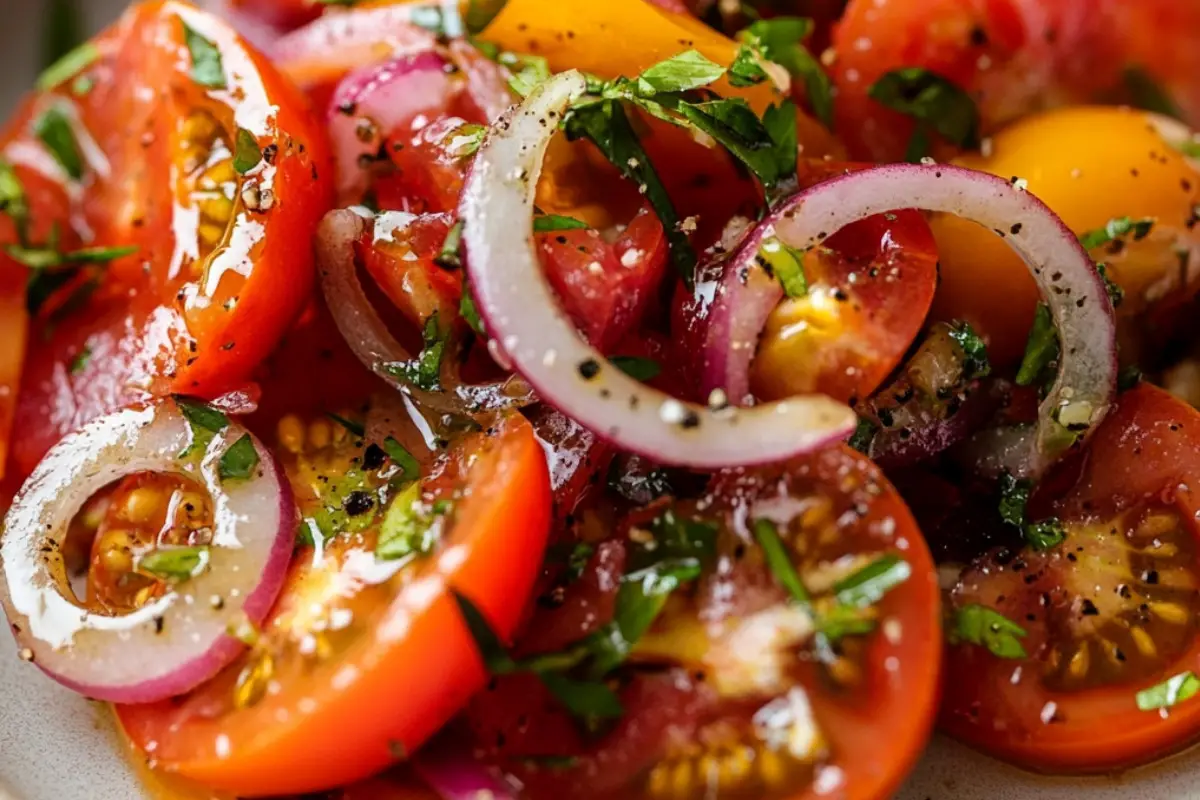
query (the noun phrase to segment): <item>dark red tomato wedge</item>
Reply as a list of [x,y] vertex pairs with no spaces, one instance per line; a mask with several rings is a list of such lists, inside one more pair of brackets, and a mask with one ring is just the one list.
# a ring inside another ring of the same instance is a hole
[[462,292],[461,270],[454,264],[438,264],[449,232],[456,222],[452,214],[429,214],[417,216],[401,211],[382,213],[356,246],[359,259],[379,287],[395,307],[418,328],[436,313],[443,321],[457,318]]
[[[292,439],[282,427],[279,448],[314,542],[326,527],[343,533],[322,541],[321,549],[302,548],[276,607],[244,656],[199,690],[163,703],[117,708],[119,719],[128,737],[162,769],[243,796],[271,796],[329,790],[367,777],[414,752],[485,684],[485,673],[451,591],[461,591],[503,636],[512,635],[540,565],[550,518],[550,493],[545,461],[529,423],[517,413],[496,420],[488,430],[461,437],[415,484],[398,484],[386,511],[375,502],[397,478],[394,465],[347,434]],[[394,504],[407,502],[415,515],[411,553],[381,556],[378,548]],[[353,502],[332,503],[334,494],[353,482],[359,495]]]
[[185,4],[167,1],[137,4],[115,26],[88,45],[95,58],[56,88],[30,100],[8,130],[3,149],[6,158],[59,180],[73,201],[68,213],[52,219],[61,232],[59,247],[134,248],[106,265],[88,266],[44,304],[33,329],[16,419],[24,434],[13,450],[17,468],[25,473],[66,432],[103,413],[140,399],[172,392],[213,396],[245,380],[293,321],[307,297],[313,274],[308,235],[329,205],[331,170],[323,133],[289,85],[225,24]]
[[[932,723],[937,697],[941,642],[936,580],[931,559],[906,507],[872,463],[852,450],[837,448],[767,469],[719,474],[701,501],[673,504],[667,499],[634,514],[623,525],[624,539],[597,544],[577,581],[564,587],[556,608],[539,607],[517,649],[570,651],[570,640],[606,629],[612,614],[618,625],[630,606],[629,585],[648,586],[648,575],[694,557],[701,565],[699,579],[687,579],[669,596],[656,620],[634,644],[627,662],[607,677],[625,712],[597,729],[571,721],[555,696],[529,675],[504,676],[473,701],[467,716],[481,751],[520,780],[530,798],[814,798],[826,796],[873,800],[894,791],[918,756]],[[796,575],[808,597],[802,601],[784,588],[785,574]]]
[[[949,631],[961,640],[948,646],[947,682],[940,723],[952,735],[998,757],[1027,768],[1054,773],[1105,772],[1144,763],[1180,749],[1200,739],[1200,698],[1194,698],[1200,666],[1197,611],[1200,606],[1200,497],[1200,413],[1156,387],[1144,385],[1121,396],[1116,408],[1099,428],[1081,462],[1050,478],[1052,485],[1078,477],[1069,491],[1046,510],[1059,516],[1067,532],[1064,544],[1044,552],[993,554],[966,571],[951,594]],[[973,637],[963,627],[976,624]]]
[[[758,397],[775,400],[793,395],[820,392],[846,401],[868,397],[899,363],[923,326],[937,283],[937,248],[929,227],[918,210],[907,210],[871,217],[841,230],[805,257],[803,267],[809,287],[805,295],[784,299],[767,320],[751,370],[751,387]],[[801,167],[801,185],[811,185],[860,166],[811,161]]]

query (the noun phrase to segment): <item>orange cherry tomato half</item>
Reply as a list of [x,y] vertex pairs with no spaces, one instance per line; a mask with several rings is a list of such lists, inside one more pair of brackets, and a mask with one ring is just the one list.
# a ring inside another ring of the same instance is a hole
[[[1125,393],[1092,440],[1073,488],[1051,506],[1066,528],[1065,542],[1049,551],[993,554],[967,570],[950,596],[954,620],[983,608],[1002,615],[1023,632],[986,647],[966,640],[947,646],[947,680],[941,723],[947,732],[986,752],[1027,768],[1054,773],[1105,772],[1144,763],[1176,751],[1200,738],[1200,699],[1192,699],[1200,666],[1197,614],[1200,596],[1200,413],[1162,390],[1146,385]],[[1079,464],[1062,468],[1068,480]]]
[[42,305],[34,325],[16,418],[25,434],[13,449],[18,468],[27,472],[62,434],[101,414],[135,401],[172,392],[212,396],[239,384],[271,350],[299,312],[310,291],[313,274],[309,234],[330,204],[332,172],[325,135],[293,88],[225,23],[184,3],[163,0],[134,5],[118,23],[87,45],[92,60],[57,86],[29,100],[2,140],[0,156],[59,183],[71,201],[67,211],[36,225],[56,224],[62,252],[81,247],[133,249],[103,265],[82,265],[65,285]]
[[[273,614],[247,655],[190,695],[157,704],[117,707],[118,716],[128,737],[162,769],[244,797],[325,790],[367,777],[415,750],[484,684],[486,676],[475,642],[463,621],[452,591],[462,592],[485,614],[500,636],[509,636],[515,628],[540,567],[550,519],[550,488],[545,459],[529,422],[514,413],[495,422],[489,430],[461,438],[420,483],[421,499],[437,509],[439,500],[448,501],[437,543],[429,554],[402,562],[377,561],[372,530],[326,542],[322,556],[302,551]],[[312,474],[329,454],[317,453],[306,474]]]

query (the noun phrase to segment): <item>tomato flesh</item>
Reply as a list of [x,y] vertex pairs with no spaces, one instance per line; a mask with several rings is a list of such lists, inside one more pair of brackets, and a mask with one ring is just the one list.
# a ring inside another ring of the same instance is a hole
[[[533,581],[549,524],[550,493],[545,461],[528,422],[516,414],[496,422],[488,433],[473,434],[458,442],[421,482],[422,497],[432,503],[439,498],[452,502],[437,549],[382,578],[370,578],[381,566],[373,554],[377,529],[367,520],[359,524],[334,519],[331,529],[351,531],[325,543],[321,555],[301,552],[275,610],[248,654],[196,692],[168,703],[117,708],[121,723],[134,744],[152,753],[160,769],[243,795],[256,796],[327,789],[368,776],[417,748],[484,683],[483,665],[449,589],[454,587],[472,599],[503,637],[511,633]],[[321,476],[371,468],[365,461],[349,462],[344,448],[326,446],[288,468],[305,514],[331,510]],[[352,514],[350,507],[333,504],[332,513]]]
[[[51,104],[76,117],[75,139],[85,158],[78,179],[52,171],[75,201],[67,213],[37,224],[58,223],[63,246],[136,247],[136,251],[101,268],[87,268],[44,307],[34,327],[16,419],[28,434],[13,448],[18,469],[27,473],[50,446],[69,430],[128,403],[171,392],[213,396],[238,384],[268,354],[305,302],[313,276],[308,238],[285,233],[312,229],[330,203],[331,173],[324,135],[291,89],[265,60],[222,23],[186,5],[168,1],[139,4],[94,43],[98,57],[69,82],[31,101],[4,138],[3,153],[14,161],[44,149],[29,127]],[[194,77],[184,28],[193,32],[198,51],[219,53],[222,73],[201,76],[226,88],[205,88]],[[242,153],[243,175],[234,168],[239,141]]]
[[1185,701],[1166,709],[1139,710],[1137,694],[1181,673],[1200,667],[1195,618],[1200,605],[1200,530],[1195,521],[1199,506],[1191,488],[1200,477],[1195,455],[1200,444],[1200,414],[1156,387],[1142,386],[1125,394],[1094,436],[1075,486],[1052,506],[1067,528],[1066,542],[1050,551],[985,560],[965,574],[951,596],[955,609],[974,603],[994,609],[1025,629],[1025,658],[1000,659],[981,646],[965,643],[948,646],[948,671],[957,678],[947,683],[941,722],[947,731],[979,748],[1025,767],[1050,772],[1104,771],[1140,764],[1181,748],[1200,736],[1200,708]]

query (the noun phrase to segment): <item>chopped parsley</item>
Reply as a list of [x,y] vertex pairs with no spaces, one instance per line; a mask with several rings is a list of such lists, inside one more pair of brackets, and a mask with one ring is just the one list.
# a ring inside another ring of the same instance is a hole
[[1085,249],[1090,250],[1107,245],[1131,235],[1135,241],[1143,239],[1151,232],[1156,222],[1155,218],[1144,218],[1134,219],[1128,216],[1110,219],[1103,228],[1088,231],[1079,236],[1080,242]]
[[427,321],[423,330],[423,349],[415,360],[385,365],[387,371],[426,391],[436,391],[440,389],[441,366],[446,344],[446,338],[439,325],[436,311]]
[[1099,276],[1105,287],[1106,293],[1114,309],[1119,307],[1123,302],[1125,294],[1123,288],[1109,277],[1105,264],[1096,262],[1095,267]]
[[886,554],[834,584],[834,593],[837,600],[842,605],[859,608],[865,608],[879,602],[887,592],[905,582],[912,574],[911,566],[901,558],[893,554]]
[[436,265],[447,270],[457,270],[462,267],[461,248],[464,222],[458,219],[449,229],[439,252],[433,260]]
[[769,77],[761,65],[760,59],[764,57],[756,48],[743,42],[739,47],[734,60],[728,71],[728,78],[731,85],[735,87],[745,87],[759,84],[765,82]]
[[542,214],[534,217],[533,228],[534,233],[544,233],[567,230],[584,230],[590,227],[587,223],[572,217],[550,214]]
[[70,118],[58,105],[51,105],[42,112],[33,123],[33,129],[35,134],[71,179],[76,181],[82,178],[84,171],[84,161],[77,142]]
[[42,50],[42,64],[55,66],[67,56],[74,52],[85,38],[84,25],[78,0],[48,0],[43,31]]
[[390,503],[382,523],[375,550],[376,558],[380,560],[392,560],[413,556],[425,555],[432,552],[439,539],[440,527],[434,524],[437,512],[426,508],[421,499],[421,484],[415,480]]
[[498,60],[510,69],[513,73],[508,83],[513,92],[522,97],[527,97],[532,90],[545,81],[551,76],[547,60],[543,57],[502,53]]
[[93,354],[90,346],[85,344],[72,360],[69,367],[69,371],[71,375],[79,375],[85,370]]
[[803,266],[804,252],[786,244],[773,235],[762,242],[757,255],[757,260],[760,266],[779,281],[787,297],[792,298],[804,296],[809,288]]
[[36,87],[39,91],[47,91],[54,88],[76,76],[99,58],[99,51],[93,43],[89,41],[81,44],[63,55],[43,71],[37,80]]
[[394,438],[389,436],[383,442],[383,450],[387,455],[400,470],[401,479],[407,481],[415,481],[420,475],[420,465],[416,458]]
[[958,147],[973,149],[979,146],[980,115],[975,102],[966,91],[947,79],[924,68],[911,67],[890,71],[877,80],[868,90],[869,96],[887,108],[906,115],[917,121],[917,127],[906,154],[907,161],[916,162],[927,155],[929,147],[929,133],[934,132]]
[[459,311],[460,315],[470,328],[479,336],[485,336],[486,332],[471,292],[469,282],[464,282]]
[[1200,680],[1192,671],[1186,671],[1178,674],[1159,684],[1137,692],[1135,698],[1138,709],[1144,711],[1153,711],[1171,708],[1181,702],[1188,700],[1200,692]]
[[[769,19],[755,21],[738,35],[744,46],[760,53],[763,57],[784,67],[790,75],[804,82],[808,101],[817,117],[828,127],[833,124],[833,101],[832,84],[828,75],[804,44],[804,40],[809,36],[813,28],[812,19],[780,16]],[[734,80],[735,69],[731,68],[731,84]]]
[[233,160],[233,167],[236,172],[244,175],[256,167],[262,160],[262,151],[259,146],[257,139],[253,133],[243,128],[238,128],[235,141],[235,150]]
[[986,344],[968,322],[959,321],[951,324],[948,336],[956,343],[963,353],[962,370],[964,380],[972,380],[990,375],[991,369]]
[[221,480],[243,480],[252,476],[260,462],[259,454],[249,434],[243,434],[222,455],[218,463],[218,474]]
[[224,89],[227,85],[221,53],[216,44],[189,26],[181,17],[180,21],[183,29],[185,44],[190,54],[191,62],[190,76],[198,84],[207,88]]
[[209,560],[209,550],[204,547],[185,547],[181,546],[156,549],[143,555],[137,560],[136,567],[138,571],[169,582],[181,582],[194,577],[205,568]]
[[948,628],[948,636],[951,643],[956,644],[964,642],[985,647],[996,657],[1008,659],[1022,659],[1027,657],[1027,653],[1021,640],[1027,636],[1027,631],[1019,625],[992,609],[978,604],[970,604],[957,609]]
[[192,427],[194,431],[198,429],[214,434],[223,431],[229,424],[228,418],[223,412],[204,402],[196,399],[180,395],[175,395],[174,400],[181,413]]
[[788,591],[796,601],[805,606],[809,605],[811,599],[778,532],[776,525],[768,519],[760,518],[753,522],[752,527],[755,537],[762,549],[767,565],[775,577],[776,581]]
[[662,368],[658,362],[649,358],[616,355],[609,358],[610,362],[623,372],[636,380],[644,382],[651,380],[661,374]]
[[1027,516],[1027,506],[1033,487],[1032,482],[1026,479],[1017,479],[1005,472],[1000,479],[1000,499],[998,507],[1001,519],[1006,523],[1021,530],[1026,541],[1036,550],[1046,550],[1059,544],[1065,539],[1065,529],[1059,519],[1051,518],[1036,522],[1029,522]]
[[12,220],[19,239],[22,243],[26,242],[29,222],[29,208],[23,185],[11,165],[4,161],[0,160],[0,212],[6,215]]
[[546,687],[572,715],[585,719],[613,719],[621,717],[624,713],[624,709],[615,693],[604,683],[597,681],[586,681],[574,680],[559,673],[547,671],[540,673],[540,678]]
[[868,455],[879,428],[871,419],[860,415],[854,432],[848,440],[848,445],[859,452]]
[[1033,324],[1028,337],[1024,355],[1014,382],[1021,386],[1037,385],[1043,387],[1049,386],[1056,377],[1060,352],[1059,337],[1051,316],[1049,307],[1043,303],[1039,303],[1036,310]]

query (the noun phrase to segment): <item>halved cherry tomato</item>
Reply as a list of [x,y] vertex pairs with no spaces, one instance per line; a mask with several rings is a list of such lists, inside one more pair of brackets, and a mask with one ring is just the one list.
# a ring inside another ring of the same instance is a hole
[[452,214],[429,214],[414,216],[405,212],[390,212],[377,219],[373,231],[367,231],[356,245],[357,253],[367,271],[390,301],[418,328],[436,313],[443,321],[457,318],[462,289],[461,272],[454,267],[440,267],[436,262],[455,220]]
[[[832,235],[823,246],[807,254],[802,265],[809,287],[804,295],[783,300],[767,320],[752,367],[752,390],[763,399],[781,399],[791,395],[820,392],[845,400],[866,398],[897,365],[924,324],[938,281],[938,255],[935,240],[920,212],[905,210],[868,218]],[[810,162],[802,167],[801,182],[808,186],[848,168],[827,162]]]
[[[511,634],[537,572],[549,523],[550,493],[545,461],[529,423],[514,413],[495,422],[487,433],[471,434],[460,440],[421,483],[422,502],[440,509],[441,533],[431,554],[406,562],[379,562],[374,554],[375,532],[369,525],[353,526],[361,532],[325,542],[322,556],[302,552],[273,614],[248,654],[191,695],[164,703],[117,708],[127,736],[156,759],[158,768],[248,796],[325,790],[369,775],[417,748],[484,684],[485,674],[475,644],[464,625],[451,588],[469,597],[503,637]],[[312,462],[301,474],[314,476],[347,466],[344,456],[322,450],[305,457]]]
[[[903,502],[870,461],[847,448],[837,448],[766,469],[720,473],[701,502],[676,504],[677,519],[713,524],[716,545],[697,580],[672,593],[655,624],[634,644],[630,659],[608,682],[617,687],[626,713],[597,734],[564,718],[555,698],[526,676],[506,676],[473,702],[467,716],[483,753],[519,778],[530,798],[786,797],[809,800],[829,794],[854,800],[883,797],[894,791],[920,753],[932,723],[938,688],[940,637],[937,588],[930,556]],[[563,637],[596,630],[623,601],[613,598],[615,570],[639,568],[658,550],[652,521],[671,505],[665,501],[631,518],[626,541],[599,544],[583,576],[561,594],[562,609],[538,610],[528,635],[542,647],[564,646]],[[810,596],[809,606],[791,599],[758,543],[758,527],[765,521],[777,535],[781,558],[792,562]],[[891,570],[886,589],[850,609],[847,579],[869,565],[873,574]],[[834,614],[848,614],[863,624],[856,634],[829,627]],[[543,623],[559,615],[556,638]]]
[[[75,200],[69,215],[57,217],[64,250],[75,242],[92,247],[135,247],[137,252],[86,270],[45,306],[34,327],[16,416],[24,434],[13,450],[18,469],[27,472],[61,435],[92,418],[137,399],[174,392],[212,396],[238,384],[269,353],[305,303],[313,275],[309,233],[329,205],[332,174],[324,135],[289,85],[280,79],[268,62],[221,22],[183,3],[167,0],[139,4],[91,44],[97,57],[64,85],[32,99],[4,137],[3,156],[55,175]],[[48,121],[57,125],[60,143],[53,153],[33,132]]]
[[[1026,633],[1012,636],[1027,656],[1010,648],[1003,659],[975,643],[950,644],[941,724],[951,734],[987,752],[1027,768],[1056,773],[1105,772],[1143,763],[1185,747],[1200,738],[1200,702],[1190,698],[1200,666],[1200,644],[1196,622],[1200,601],[1200,497],[1200,413],[1157,388],[1144,385],[1121,396],[1117,406],[1097,431],[1080,463],[1065,466],[1053,483],[1079,475],[1069,492],[1046,509],[1062,518],[1067,534],[1064,543],[1048,551],[992,554],[969,569],[951,594],[951,607],[960,619],[966,606],[983,607],[1004,616]],[[1171,691],[1162,685],[1175,677],[1189,688]]]

